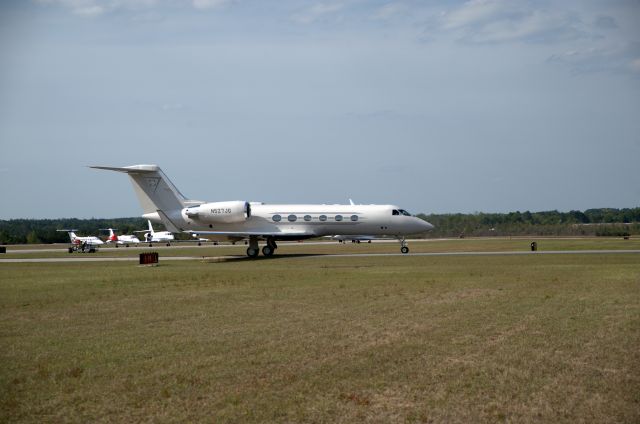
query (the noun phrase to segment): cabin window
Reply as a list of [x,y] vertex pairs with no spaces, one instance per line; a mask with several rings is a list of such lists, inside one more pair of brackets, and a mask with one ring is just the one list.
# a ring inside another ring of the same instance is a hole
[[411,216],[411,214],[405,210],[401,209],[399,211],[402,215],[407,216]]
[[280,222],[282,218],[281,217],[281,216],[277,214],[272,217],[272,218],[274,222]]
[[312,219],[313,218],[309,215],[305,215],[304,218],[305,221],[311,221]]
[[394,209],[392,212],[392,215],[398,215],[400,214],[399,211]]
[[351,221],[358,221],[358,217],[357,215],[353,215],[350,217]]
[[336,215],[335,217],[335,221],[339,222],[343,220],[343,217],[340,215]]
[[293,214],[289,215],[287,219],[291,222],[295,222],[297,220],[297,216]]
[[324,222],[325,221],[327,220],[327,216],[325,215],[320,215],[319,218],[319,220]]

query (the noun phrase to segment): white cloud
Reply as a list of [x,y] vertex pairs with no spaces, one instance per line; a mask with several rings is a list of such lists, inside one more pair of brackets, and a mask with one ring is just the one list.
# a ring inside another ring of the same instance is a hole
[[372,18],[378,20],[388,20],[405,12],[407,7],[401,3],[389,3],[377,9],[373,14]]
[[315,4],[309,8],[297,13],[292,16],[292,21],[302,24],[310,24],[329,15],[335,14],[344,8],[344,4],[339,2],[329,3],[320,2]]
[[498,0],[472,0],[467,2],[460,7],[443,15],[443,29],[456,29],[479,24],[496,19],[496,17],[508,11],[514,4]]
[[439,29],[450,32],[457,33],[461,40],[473,43],[495,43],[515,41],[528,41],[532,42],[545,41],[553,41],[583,37],[587,34],[580,20],[575,18],[572,14],[558,9],[550,10],[536,8],[535,4],[519,0],[471,0],[459,7],[443,14],[439,23]]
[[220,7],[230,2],[229,0],[193,0],[192,3],[193,7],[197,9],[211,9],[215,8]]
[[[83,16],[92,17],[98,16],[113,11],[125,10],[126,11],[139,11],[156,7],[163,1],[161,0],[35,0],[39,3],[60,6],[70,10],[74,14]],[[232,2],[232,0],[181,0],[186,6],[191,5],[193,8],[201,10],[216,8]],[[164,2],[169,4],[169,1]]]
[[104,13],[105,9],[101,6],[97,5],[88,5],[90,6],[82,7],[78,7],[74,8],[73,12],[76,14],[86,16],[96,16],[101,14]]
[[626,43],[615,45],[605,45],[580,49],[572,49],[549,57],[548,62],[560,64],[569,67],[573,73],[577,74],[607,71],[621,73],[640,73],[640,44],[636,43]]

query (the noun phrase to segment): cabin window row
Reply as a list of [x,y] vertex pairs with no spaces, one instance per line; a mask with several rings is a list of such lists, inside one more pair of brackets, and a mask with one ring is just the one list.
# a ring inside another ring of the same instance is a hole
[[[295,222],[298,220],[298,216],[294,214],[290,214],[285,218],[290,222]],[[332,218],[325,215],[319,215],[317,218],[319,221],[324,222]],[[275,214],[272,218],[274,222],[278,222],[282,221],[283,217],[279,214]],[[343,221],[344,217],[341,215],[335,215],[333,218],[334,221],[339,222]],[[304,215],[301,219],[308,222],[314,219],[311,215]],[[358,221],[359,217],[356,215],[351,215],[349,219],[353,222]]]

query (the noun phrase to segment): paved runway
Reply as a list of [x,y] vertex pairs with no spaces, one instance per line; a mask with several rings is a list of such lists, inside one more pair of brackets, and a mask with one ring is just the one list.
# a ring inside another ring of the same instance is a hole
[[[159,249],[159,250],[166,249],[205,248],[220,248],[246,245],[244,242],[238,242],[234,245],[228,242],[223,242],[215,245],[211,242],[204,242],[199,247],[195,242],[190,241],[182,243],[173,242],[169,247],[162,243],[155,243],[151,248],[145,242],[137,245],[115,247],[111,244],[101,245],[98,247],[101,252],[117,251]],[[69,244],[60,244],[56,247],[39,249],[24,249],[13,246],[7,246],[6,254],[37,253],[67,252]],[[306,246],[313,245],[341,245],[336,241],[308,241],[300,242],[280,241],[277,245],[302,245]],[[446,240],[444,239],[433,240],[417,239],[408,239],[407,243]],[[374,243],[400,243],[395,239],[387,239],[385,240],[375,240]],[[346,243],[351,245],[351,242]]]
[[[569,250],[565,251],[539,251],[535,252],[527,251],[498,251],[476,252],[446,252],[412,253],[407,254],[397,253],[366,253],[344,254],[326,254],[276,255],[271,259],[284,258],[308,258],[359,257],[412,257],[445,256],[517,256],[528,255],[532,256],[541,255],[561,255],[574,254],[578,255],[601,254],[640,254],[640,250]],[[66,263],[73,262],[77,263],[88,262],[128,262],[139,261],[138,257],[66,257],[62,258],[33,258],[11,259],[0,259],[0,263]],[[216,257],[206,256],[160,256],[160,262],[165,261],[185,261],[194,260],[215,261],[244,259],[249,260],[246,256],[234,255],[236,256],[220,256]]]

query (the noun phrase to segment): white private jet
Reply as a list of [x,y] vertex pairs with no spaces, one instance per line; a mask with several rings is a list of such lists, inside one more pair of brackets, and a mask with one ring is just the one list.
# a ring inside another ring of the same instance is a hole
[[70,238],[71,243],[75,249],[82,247],[83,252],[85,248],[90,248],[97,245],[103,245],[104,243],[102,240],[95,236],[83,236],[83,237],[75,235],[75,231],[79,231],[76,229],[60,229],[59,232],[67,232]]
[[186,199],[157,165],[134,165],[125,167],[92,166],[92,168],[128,173],[144,212],[143,217],[158,222],[162,222],[169,231],[193,233],[215,240],[237,241],[248,238],[249,244],[246,254],[253,259],[259,255],[259,240],[267,241],[262,250],[263,256],[271,256],[277,248],[276,240],[300,240],[331,235],[345,235],[362,234],[393,237],[400,240],[402,253],[410,252],[405,240],[408,235],[425,233],[433,228],[431,224],[393,205],[329,205],[307,204],[266,204],[259,202],[236,201],[208,202]]
[[126,245],[127,248],[131,244],[139,244],[140,240],[136,236],[132,235],[116,235],[115,232],[118,229],[110,228],[105,229],[99,229],[102,231],[109,231],[109,235],[107,239],[106,243],[115,243],[115,246],[118,247],[118,245]]
[[162,243],[166,242],[166,246],[170,246],[170,242],[174,240],[174,236],[171,232],[167,231],[154,231],[151,221],[148,218],[148,230],[139,230],[134,232],[146,233],[144,235],[145,242],[149,242],[150,247],[152,243]]

